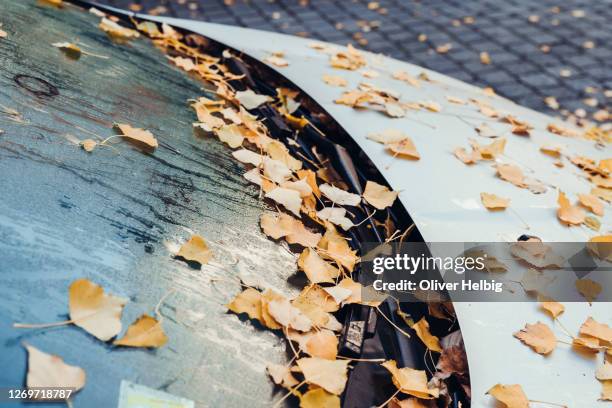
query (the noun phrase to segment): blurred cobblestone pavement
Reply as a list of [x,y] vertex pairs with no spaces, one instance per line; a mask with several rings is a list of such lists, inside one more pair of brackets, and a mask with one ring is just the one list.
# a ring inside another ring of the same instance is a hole
[[354,0],[97,0],[103,3],[140,12],[194,19],[298,35],[343,44],[350,42],[370,51],[381,53],[438,71],[473,84],[493,87],[498,93],[526,106],[550,113],[593,117],[600,122],[610,122],[609,109],[612,96],[612,0],[382,0],[378,1]]

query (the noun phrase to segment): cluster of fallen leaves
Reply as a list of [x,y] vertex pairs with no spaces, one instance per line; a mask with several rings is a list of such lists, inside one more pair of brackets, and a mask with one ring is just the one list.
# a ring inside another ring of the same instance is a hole
[[[612,328],[606,324],[598,322],[589,316],[580,327],[577,336],[567,332],[562,324],[557,326],[563,328],[564,332],[572,338],[571,346],[577,353],[588,353],[600,356],[593,361],[600,361],[599,365],[594,371],[594,377],[603,384],[600,399],[606,401],[612,401]],[[560,342],[551,328],[546,323],[539,322],[532,324],[526,324],[524,328],[515,333],[514,336],[535,352],[542,355],[548,355],[554,352]],[[487,392],[492,396],[509,408],[529,408],[529,400],[521,386],[517,384],[509,385],[496,384]],[[565,309],[564,305],[549,298],[542,298],[540,304],[541,309],[549,315],[554,321],[558,321]]]
[[[290,124],[303,126],[301,119],[291,116],[300,105],[295,99],[298,93],[278,88],[276,97],[258,94],[250,90],[236,91],[228,82],[236,78],[216,58],[194,58],[207,63],[196,73],[213,85],[219,99],[197,98],[190,103],[197,117],[194,127],[205,134],[212,134],[233,149],[232,157],[252,168],[244,174],[245,179],[258,186],[263,195],[285,210],[262,214],[260,227],[268,237],[276,240],[283,239],[300,253],[297,259],[298,269],[303,272],[309,283],[297,296],[290,298],[269,288],[246,287],[227,305],[229,310],[237,314],[244,314],[267,329],[278,331],[286,337],[294,358],[288,367],[271,363],[266,368],[273,381],[300,399],[300,407],[340,407],[340,394],[345,390],[350,360],[338,356],[338,333],[343,327],[334,314],[346,305],[358,303],[376,308],[383,300],[363,300],[362,293],[368,290],[350,277],[360,260],[338,228],[345,231],[355,226],[346,207],[367,204],[380,211],[392,206],[399,193],[373,181],[368,181],[362,195],[349,192],[327,168],[321,167],[315,171],[305,168],[304,163],[292,155],[287,146],[271,137],[267,128],[254,111],[263,104],[269,104],[278,110]],[[439,397],[439,384],[429,382],[425,371],[397,367],[395,361],[389,360],[382,364],[388,369],[399,392],[414,397],[403,401],[394,400],[396,404],[413,403]],[[371,135],[386,146],[391,154],[419,160],[419,154],[407,135]],[[204,264],[211,259],[212,253],[203,238],[196,235],[181,247],[176,257]],[[419,338],[434,352],[443,352],[436,337],[430,334],[428,322],[423,319],[413,326]],[[361,63],[359,51],[349,49],[348,53],[332,55],[332,63],[344,69],[357,69]],[[155,29],[149,26],[146,32],[157,41],[158,45],[195,56],[198,51],[177,43],[174,39],[149,33]],[[197,66],[192,59],[178,56],[170,59],[180,68],[192,74]],[[212,72],[216,75],[202,75]]]
[[[84,330],[102,342],[109,342],[122,331],[121,315],[129,300],[106,293],[102,287],[86,279],[79,279],[72,282],[68,290],[69,320],[61,322],[45,324],[31,324],[15,323],[14,328],[28,328],[32,329],[54,327],[72,324]],[[30,345],[25,345],[28,355],[28,370],[26,382],[28,387],[64,387],[73,388],[77,391],[84,387],[86,375],[82,368],[66,364],[60,357],[47,354]],[[123,337],[113,340],[112,344],[116,346],[133,347],[160,347],[166,344],[167,337],[162,328],[162,318],[158,310],[161,303],[155,310],[157,317],[144,314],[129,326]]]

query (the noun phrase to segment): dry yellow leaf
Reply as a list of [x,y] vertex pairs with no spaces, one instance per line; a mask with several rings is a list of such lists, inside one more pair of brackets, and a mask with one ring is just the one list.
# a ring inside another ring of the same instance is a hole
[[612,235],[601,235],[592,237],[587,244],[587,249],[592,253],[599,258],[603,260],[607,260],[608,262],[612,262]]
[[478,151],[482,159],[489,160],[493,160],[499,155],[503,154],[506,144],[506,138],[498,138],[492,142],[488,145],[481,145],[472,139],[470,142],[474,151]]
[[106,32],[109,37],[114,40],[118,42],[123,42],[127,41],[131,39],[140,37],[138,31],[123,27],[111,20],[104,17],[100,22],[99,27],[102,31]]
[[553,300],[552,298],[548,298],[542,295],[539,300],[540,300],[540,307],[544,310],[549,313],[552,318],[555,319],[565,311],[564,305],[558,302]]
[[362,53],[349,44],[347,47],[346,51],[342,50],[334,54],[330,55],[330,64],[333,68],[351,70],[356,70],[367,64],[366,60]]
[[521,386],[517,384],[511,385],[497,384],[487,391],[487,393],[503,404],[508,408],[529,408],[529,401]]
[[482,192],[480,195],[483,204],[487,209],[492,210],[502,210],[508,207],[509,203],[510,203],[510,199],[500,197],[496,195]]
[[102,341],[107,341],[118,334],[121,330],[121,315],[127,300],[111,295],[105,293],[102,287],[86,279],[77,279],[69,286],[69,312],[71,321],[76,325],[82,328]]
[[193,235],[187,242],[182,245],[179,251],[176,256],[181,257],[188,261],[194,261],[199,263],[203,265],[207,264],[213,256],[212,250],[208,246],[205,241],[201,236],[197,235]]
[[490,56],[487,51],[485,53],[484,51],[480,53],[480,60],[482,64],[487,65],[491,64],[491,60]]
[[287,214],[281,213],[267,213],[262,215],[260,223],[263,231],[268,236],[274,239],[285,238],[289,244],[298,244],[307,247],[315,247],[321,238],[321,234],[312,232],[305,227],[302,222],[294,218]]
[[612,363],[607,362],[603,362],[605,363],[597,369],[595,375],[597,379],[601,381],[612,380]]
[[74,392],[78,391],[84,387],[86,380],[86,373],[82,368],[66,364],[59,356],[47,354],[28,344],[24,345],[28,353],[28,369],[26,383],[27,388],[49,388],[53,389],[62,388],[72,388]]
[[606,401],[612,401],[612,380],[607,380],[602,382],[602,390],[600,399]]
[[392,152],[394,156],[398,156],[402,157],[415,160],[419,160],[420,156],[414,144],[410,138],[406,136],[404,139],[398,141],[385,144],[386,148]]
[[533,324],[526,324],[525,328],[520,330],[519,332],[514,333],[514,336],[533,349],[536,353],[544,355],[551,353],[556,347],[557,341],[555,336],[551,329],[546,325],[540,322]]
[[[364,287],[359,283],[354,281],[350,278],[345,278],[337,285],[340,287],[351,291],[351,295],[344,300],[344,304],[351,304],[355,303],[375,307],[379,306],[383,302],[387,295],[382,295],[370,287]],[[363,294],[366,294],[368,300],[363,299]]]
[[308,384],[314,384],[335,395],[340,395],[344,390],[347,379],[347,372],[349,360],[329,360],[315,357],[297,359],[297,364],[304,376],[305,380]]
[[323,75],[322,79],[326,84],[334,86],[343,87],[347,86],[348,85],[348,81],[344,78],[339,76],[329,75]]
[[588,336],[608,342],[612,342],[612,329],[606,324],[597,322],[590,316],[581,326],[579,332],[582,335]]
[[325,233],[319,242],[318,247],[321,251],[320,252],[325,258],[330,259],[345,268],[350,272],[352,272],[357,262],[359,262],[359,258],[349,245],[346,239],[339,234],[334,226],[330,223],[326,223],[326,231]]
[[525,185],[524,180],[524,176],[521,169],[517,165],[504,164],[500,164],[496,166],[497,174],[500,178],[513,184],[524,189]]
[[612,177],[605,177],[599,174],[595,174],[597,175],[591,175],[589,178],[592,183],[599,187],[608,189],[612,189]]
[[231,148],[236,148],[241,147],[244,141],[243,128],[241,125],[232,124],[228,125],[223,124],[220,128],[213,129],[215,134],[219,139],[221,141],[227,144]]
[[289,300],[285,298],[280,298],[278,299],[270,300],[267,304],[267,311],[272,318],[283,327],[290,328],[303,332],[309,331],[312,327],[312,320],[298,308],[291,304]]
[[404,71],[397,71],[392,74],[393,78],[404,82],[412,86],[419,87],[420,85],[418,79],[412,76],[406,72]]
[[264,62],[266,62],[272,65],[274,65],[278,67],[285,67],[289,65],[289,62],[283,58],[282,57],[281,55],[271,55],[265,58],[264,57]]
[[591,189],[591,194],[609,203],[612,203],[612,190],[610,189],[603,188],[597,187],[595,187]]
[[282,184],[291,177],[292,171],[288,168],[286,164],[281,161],[272,159],[268,157],[264,157],[263,161],[263,165],[264,175],[269,179],[274,182],[278,184]]
[[581,208],[576,206],[572,206],[566,196],[562,191],[559,191],[558,200],[559,207],[557,211],[557,215],[560,221],[568,225],[579,225],[583,223],[586,216],[585,212]]
[[397,142],[406,139],[408,136],[401,131],[396,129],[387,129],[383,131],[376,133],[369,133],[367,136],[368,139],[384,144]]
[[308,354],[313,357],[317,357],[329,360],[335,360],[337,356],[338,344],[338,340],[336,336],[332,331],[323,329],[313,334],[306,340],[304,350]]
[[319,186],[320,191],[326,196],[329,200],[338,205],[345,205],[354,206],[358,205],[361,201],[361,197],[359,195],[345,191],[329,184],[326,183]]
[[236,296],[227,306],[229,310],[237,314],[246,313],[250,319],[255,319],[262,322],[262,307],[261,303],[262,299],[262,294],[254,288],[247,288]]
[[391,206],[397,197],[400,192],[391,191],[388,187],[384,186],[372,181],[367,181],[363,197],[368,203],[376,208],[381,210]]
[[476,150],[471,150],[473,151],[469,154],[468,154],[465,148],[456,148],[453,153],[460,160],[465,164],[473,164],[477,162],[477,161],[481,159],[480,153]]
[[439,342],[439,338],[431,334],[428,321],[424,317],[411,327],[416,333],[417,335],[426,346],[430,350],[441,353],[442,349]]
[[160,321],[146,314],[142,314],[133,324],[128,327],[127,331],[123,337],[114,341],[113,344],[118,346],[137,347],[160,347],[166,344],[168,339],[164,332]]
[[585,335],[581,335],[573,338],[572,343],[573,346],[581,348],[581,349],[589,351],[593,353],[597,353],[601,350],[601,346],[598,339],[590,336]]
[[316,174],[314,171],[305,169],[301,169],[296,172],[297,175],[299,179],[305,179],[311,188],[316,197],[319,198],[321,197],[321,193],[318,187],[318,185],[316,179]]
[[562,148],[560,146],[554,145],[543,145],[540,147],[540,151],[545,154],[554,158],[558,158],[561,156],[561,152]]
[[336,395],[329,393],[322,388],[315,388],[317,389],[312,389],[300,396],[300,408],[341,408],[341,403],[340,398]]
[[276,140],[272,140],[266,145],[265,149],[271,159],[279,161],[285,164],[290,170],[295,171],[302,169],[302,162],[292,157],[286,146],[282,143]]
[[265,369],[273,380],[275,384],[279,385],[287,389],[291,388],[297,385],[298,381],[294,378],[289,367],[283,365],[275,364],[268,364]]
[[282,327],[274,318],[268,311],[268,306],[270,302],[277,300],[285,300],[285,297],[271,289],[267,289],[263,294],[261,298],[261,309],[262,317],[261,322],[268,328],[274,330],[281,329]]
[[240,103],[245,108],[248,110],[252,110],[265,103],[271,100],[270,96],[257,94],[249,89],[245,91],[240,91],[236,92],[235,97]]
[[320,283],[324,282],[331,283],[335,282],[335,278],[339,276],[340,272],[337,268],[328,263],[319,256],[315,249],[305,248],[298,259],[298,265],[305,273],[311,283]]
[[138,128],[134,128],[127,124],[115,124],[115,127],[120,131],[122,136],[128,138],[128,140],[137,142],[142,143],[149,147],[154,148],[158,147],[158,141],[150,131]]
[[593,302],[602,291],[602,286],[598,283],[590,279],[583,278],[585,279],[578,279],[574,282],[578,291],[589,303]]
[[59,43],[54,43],[51,45],[60,49],[60,50],[66,54],[69,58],[76,59],[80,58],[82,52],[80,48],[76,45],[72,43],[66,42],[57,42]]
[[265,198],[269,198],[282,205],[288,210],[298,217],[300,217],[300,211],[302,203],[302,199],[299,192],[295,190],[281,187],[277,187],[265,194]]
[[604,216],[604,204],[595,196],[591,194],[579,194],[578,196],[580,204],[589,209],[593,213],[600,216]]
[[353,222],[348,218],[346,216],[347,212],[344,208],[336,207],[328,207],[316,212],[318,218],[324,221],[328,221],[333,224],[342,227],[342,229],[346,231],[354,226]]
[[81,140],[80,144],[83,149],[87,152],[90,152],[94,150],[98,143],[95,141],[91,139],[86,139],[82,141]]
[[437,398],[439,394],[439,389],[435,388],[429,388],[428,383],[427,376],[425,371],[417,370],[408,367],[402,368],[398,368],[396,362],[393,360],[388,360],[381,364],[381,365],[391,373],[393,383],[401,392],[423,399],[430,399]]

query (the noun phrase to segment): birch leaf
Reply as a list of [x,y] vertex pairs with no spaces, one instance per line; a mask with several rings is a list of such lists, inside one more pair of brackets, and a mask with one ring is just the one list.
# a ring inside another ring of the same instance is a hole
[[80,48],[76,45],[72,43],[66,42],[56,42],[58,43],[54,43],[51,45],[57,48],[58,48],[68,56],[69,58],[76,59],[80,58],[82,52]]
[[612,329],[606,324],[600,323],[596,321],[590,316],[581,326],[579,332],[582,335],[588,336],[602,340],[606,342],[612,342]]
[[579,194],[578,196],[580,204],[589,209],[593,213],[600,216],[604,216],[604,204],[596,196],[589,194]]
[[414,144],[410,138],[406,137],[406,138],[396,142],[387,143],[386,145],[387,149],[391,151],[394,155],[398,155],[404,158],[415,160],[420,160],[420,156]]
[[246,313],[250,319],[254,319],[260,321],[262,320],[262,311],[261,306],[262,294],[258,291],[252,288],[247,288],[236,296],[227,306],[229,310],[237,314]]
[[214,130],[215,135],[219,138],[219,140],[228,145],[232,149],[236,148],[241,147],[244,141],[244,136],[242,133],[240,125],[232,124],[228,125],[224,125]]
[[305,248],[298,260],[298,265],[304,272],[311,283],[321,283],[325,282],[330,283],[334,283],[336,278],[339,276],[340,272],[338,269],[322,259],[314,249]]
[[349,360],[329,360],[315,357],[297,359],[297,364],[302,372],[307,383],[316,385],[329,392],[335,395],[340,395],[344,390],[348,378],[347,373]]
[[321,234],[311,232],[304,226],[302,222],[294,218],[287,214],[281,213],[270,214],[270,212],[262,215],[260,222],[262,228],[265,234],[274,239],[285,238],[289,244],[298,244],[307,247],[315,247],[321,238]]
[[441,353],[442,349],[439,342],[439,338],[431,334],[428,321],[424,318],[423,318],[413,325],[412,328],[416,332],[417,336],[421,339],[427,348],[435,352]]
[[105,293],[102,287],[86,279],[80,279],[73,282],[69,288],[69,310],[70,318],[75,324],[102,341],[107,341],[118,334],[121,330],[121,315],[127,300]]
[[359,195],[345,191],[331,185],[327,184],[322,184],[319,188],[322,193],[329,199],[334,203],[340,205],[347,205],[354,206],[358,205],[361,201],[361,197]]
[[389,188],[372,181],[367,181],[363,197],[368,203],[376,208],[381,210],[391,206],[397,197],[399,193],[394,191],[389,190]]
[[28,369],[26,382],[27,388],[73,388],[75,392],[83,388],[86,381],[86,373],[82,368],[66,364],[59,356],[47,354],[32,346],[26,344],[25,347],[28,353]]
[[86,139],[82,141],[81,140],[80,144],[83,149],[87,152],[89,152],[93,151],[98,144],[97,142],[91,139]]
[[255,166],[260,166],[263,161],[263,156],[259,154],[246,149],[238,149],[240,150],[233,151],[232,154],[233,157],[242,163],[251,164]]
[[235,97],[240,103],[243,106],[248,110],[252,110],[265,103],[271,100],[270,96],[264,95],[260,95],[255,93],[250,89],[246,91],[240,91],[236,92]]
[[598,368],[595,375],[597,379],[601,381],[612,380],[612,363],[604,362],[604,364]]
[[558,200],[559,207],[557,211],[557,216],[561,222],[567,225],[579,225],[583,223],[585,219],[586,215],[584,211],[580,208],[576,206],[571,205],[565,194],[561,191],[559,191]]
[[501,164],[496,166],[498,176],[502,179],[511,183],[521,188],[525,188],[524,180],[524,176],[521,169],[518,166],[506,164]]
[[612,401],[612,380],[607,380],[602,382],[602,390],[600,399],[606,401]]
[[590,303],[592,303],[602,291],[602,286],[598,283],[590,279],[578,279],[574,282],[579,293]]
[[514,336],[533,349],[538,354],[546,355],[552,352],[556,347],[557,341],[555,336],[551,329],[546,325],[540,322],[533,324],[526,324],[525,328],[520,330],[519,332],[514,333]]
[[140,37],[140,35],[138,31],[121,26],[115,22],[111,20],[104,17],[99,24],[99,28],[103,31],[112,39],[118,42],[122,43],[132,39]]
[[491,194],[483,192],[479,195],[481,195],[481,199],[484,206],[489,210],[503,210],[508,207],[509,203],[510,203],[510,199],[500,197],[494,194]]
[[507,385],[497,384],[486,392],[508,408],[529,408],[529,401],[522,388],[520,385]]
[[164,332],[160,321],[146,314],[142,314],[133,324],[129,326],[125,335],[120,339],[114,341],[113,344],[118,346],[139,347],[160,347],[167,343],[168,339]]
[[265,369],[273,380],[275,384],[282,386],[284,388],[289,389],[297,385],[298,381],[294,378],[291,372],[289,367],[283,365],[275,364],[268,364]]
[[179,251],[176,256],[181,257],[188,261],[194,261],[199,263],[203,265],[207,264],[213,256],[212,250],[208,246],[205,240],[201,236],[197,235],[193,235],[187,242],[182,245]]
[[407,138],[408,136],[401,131],[396,129],[387,129],[383,131],[378,133],[371,133],[367,135],[367,138],[374,141],[385,144],[390,143],[398,142]]
[[348,85],[348,81],[344,78],[339,76],[331,75],[323,75],[322,80],[327,84],[333,86],[344,87]]
[[292,175],[292,171],[288,168],[286,164],[278,160],[274,160],[268,157],[264,157],[263,161],[263,165],[264,175],[274,182],[278,184],[282,184]]
[[312,389],[303,394],[300,398],[300,408],[341,408],[341,402],[340,398],[336,395],[329,393],[322,388],[318,388],[316,389]]
[[540,303],[540,307],[548,313],[549,313],[552,318],[555,319],[565,311],[564,305],[558,302],[557,302],[550,298],[542,297]]
[[317,217],[324,221],[328,221],[333,224],[339,226],[346,231],[355,225],[353,223],[349,218],[345,217],[347,212],[344,208],[334,207],[326,207],[316,213]]
[[269,198],[282,205],[298,217],[300,217],[300,210],[302,203],[302,199],[299,192],[295,190],[290,189],[281,187],[278,187],[265,194],[265,198]]
[[429,388],[428,383],[427,376],[425,371],[417,370],[408,367],[402,368],[398,368],[396,362],[393,360],[388,360],[381,364],[385,368],[391,373],[393,382],[397,389],[406,394],[414,396],[423,399],[430,399],[437,398],[439,394],[439,389],[435,388]]
[[134,128],[127,124],[115,124],[115,126],[121,133],[124,137],[131,141],[142,143],[149,147],[154,148],[158,147],[158,141],[150,131],[138,128]]
[[285,328],[291,328],[299,331],[306,332],[312,328],[312,322],[309,317],[303,314],[301,310],[292,305],[288,299],[283,298],[281,299],[275,299],[268,302],[267,307],[267,311],[274,319],[277,322]]

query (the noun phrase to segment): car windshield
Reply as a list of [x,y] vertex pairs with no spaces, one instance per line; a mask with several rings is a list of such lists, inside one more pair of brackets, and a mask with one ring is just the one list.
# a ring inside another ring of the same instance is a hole
[[[239,278],[265,273],[268,284],[289,295],[296,291],[285,279],[295,272],[295,257],[261,234],[258,221],[265,208],[254,187],[243,178],[245,166],[231,158],[231,151],[219,142],[204,143],[192,133],[193,112],[187,105],[187,100],[206,95],[201,83],[165,61],[166,57],[147,39],[117,47],[98,26],[101,18],[67,3],[60,11],[28,1],[0,0],[2,28],[12,34],[0,43],[0,238],[0,367],[0,385],[22,387],[28,367],[24,342],[63,358],[69,363],[86,368],[88,382],[76,401],[96,401],[95,406],[111,407],[117,404],[120,382],[126,380],[189,398],[199,406],[268,406],[279,396],[273,392],[273,384],[263,373],[268,362],[287,363],[286,351],[279,336],[226,316],[228,302],[240,289]],[[122,350],[103,343],[74,326],[31,331],[14,331],[13,322],[42,323],[68,319],[68,285],[75,279],[87,277],[111,293],[131,300],[124,312],[124,322],[132,322],[143,313],[154,315],[157,303],[167,294],[160,308],[166,333],[172,333],[169,345],[155,350]],[[80,148],[79,141],[111,137],[114,122],[150,130],[160,142],[153,155],[124,143],[98,147],[93,155]],[[173,248],[186,240],[194,230],[206,237],[216,256],[201,272],[183,262],[171,261]],[[75,42],[83,53],[77,62],[51,45],[60,42]]]

